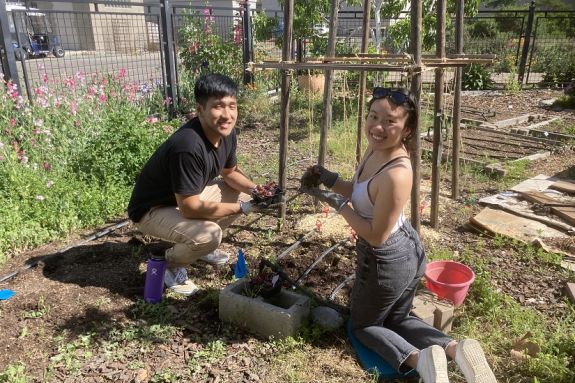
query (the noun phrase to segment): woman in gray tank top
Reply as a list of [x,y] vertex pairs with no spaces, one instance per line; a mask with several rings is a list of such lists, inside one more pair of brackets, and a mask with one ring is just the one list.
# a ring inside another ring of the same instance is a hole
[[[417,132],[418,118],[415,96],[406,89],[374,88],[365,126],[368,148],[352,180],[346,181],[318,164],[309,168],[302,177],[302,191],[316,197],[338,211],[358,235],[356,276],[351,297],[351,323],[353,334],[362,344],[374,351],[399,372],[407,374],[415,369],[425,383],[448,383],[447,356],[455,360],[468,382],[479,383],[493,383],[497,381],[487,362],[480,344],[476,340],[468,339],[459,342],[410,314],[417,286],[425,271],[427,263],[425,253],[418,234],[404,217],[403,212],[411,193],[413,174],[406,144]],[[319,189],[320,184],[334,191]]]

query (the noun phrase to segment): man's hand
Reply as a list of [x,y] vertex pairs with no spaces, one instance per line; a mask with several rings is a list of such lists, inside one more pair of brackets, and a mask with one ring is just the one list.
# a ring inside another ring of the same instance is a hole
[[310,167],[306,170],[302,176],[300,181],[303,188],[308,188],[317,187],[322,184],[329,188],[332,188],[336,182],[339,176],[338,173],[332,172],[320,165],[315,165]]
[[330,191],[320,189],[315,187],[313,188],[302,188],[301,191],[312,196],[316,198],[322,202],[326,203],[335,210],[339,212],[349,201],[348,199],[341,195]]

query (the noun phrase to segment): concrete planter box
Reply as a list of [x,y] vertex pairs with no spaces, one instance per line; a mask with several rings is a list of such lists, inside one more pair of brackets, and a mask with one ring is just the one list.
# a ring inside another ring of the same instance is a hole
[[310,309],[310,299],[306,296],[283,289],[273,298],[264,300],[261,296],[253,298],[242,294],[248,283],[248,279],[241,279],[221,290],[219,298],[219,316],[220,320],[238,325],[266,338],[272,336],[276,338],[282,338],[295,335],[300,327],[303,320],[308,317]]

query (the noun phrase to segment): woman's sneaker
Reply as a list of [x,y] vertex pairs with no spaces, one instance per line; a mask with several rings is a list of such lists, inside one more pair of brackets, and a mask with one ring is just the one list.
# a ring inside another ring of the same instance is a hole
[[455,359],[455,361],[465,377],[466,381],[469,383],[497,383],[496,379],[486,359],[483,351],[478,341],[473,339],[465,339],[457,344]]
[[186,268],[182,267],[177,268],[166,268],[164,276],[164,282],[167,288],[179,294],[185,295],[189,296],[194,294],[200,290],[188,277],[187,273]]
[[226,263],[227,263],[230,258],[230,254],[221,250],[217,249],[215,251],[208,254],[199,258],[201,260],[207,263],[214,265],[222,265]]
[[448,379],[447,360],[445,352],[439,345],[433,345],[420,351],[416,370],[424,383],[449,383]]

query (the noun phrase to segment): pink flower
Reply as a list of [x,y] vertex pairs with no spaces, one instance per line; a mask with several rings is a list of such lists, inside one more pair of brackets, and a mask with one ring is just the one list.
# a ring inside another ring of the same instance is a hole
[[66,78],[64,81],[65,86],[71,89],[74,89],[76,86],[76,79],[73,77],[68,77],[70,78]]
[[107,103],[107,98],[105,94],[103,93],[102,92],[99,96],[99,101],[105,104]]
[[43,82],[46,84],[48,83],[49,79],[47,73],[45,72],[42,77]]
[[95,96],[95,95],[97,91],[97,87],[96,86],[92,86],[88,88],[88,96],[92,97]]
[[52,170],[52,168],[51,164],[47,162],[43,162],[43,163],[42,167],[43,165],[44,170],[48,172]]
[[160,121],[160,118],[153,116],[150,116],[146,117],[146,122],[149,123],[155,123]]
[[198,52],[200,45],[198,42],[194,42],[190,44],[189,49],[190,53],[195,54]]
[[43,108],[47,108],[49,105],[49,103],[47,99],[42,97],[38,97],[36,100],[41,107]]
[[125,68],[121,68],[119,71],[119,78],[124,78],[126,76],[127,70]]
[[70,111],[73,116],[77,115],[78,106],[76,102],[74,101],[72,101],[70,105]]
[[234,43],[239,46],[240,45],[242,44],[242,28],[241,24],[237,24],[234,30]]
[[11,118],[9,122],[10,127],[14,127],[16,124],[16,120],[15,118]]
[[83,72],[79,71],[77,71],[75,75],[76,79],[82,83],[83,85],[85,81],[85,74]]
[[81,125],[80,119],[79,121],[77,118],[74,122],[75,126],[78,127]]

